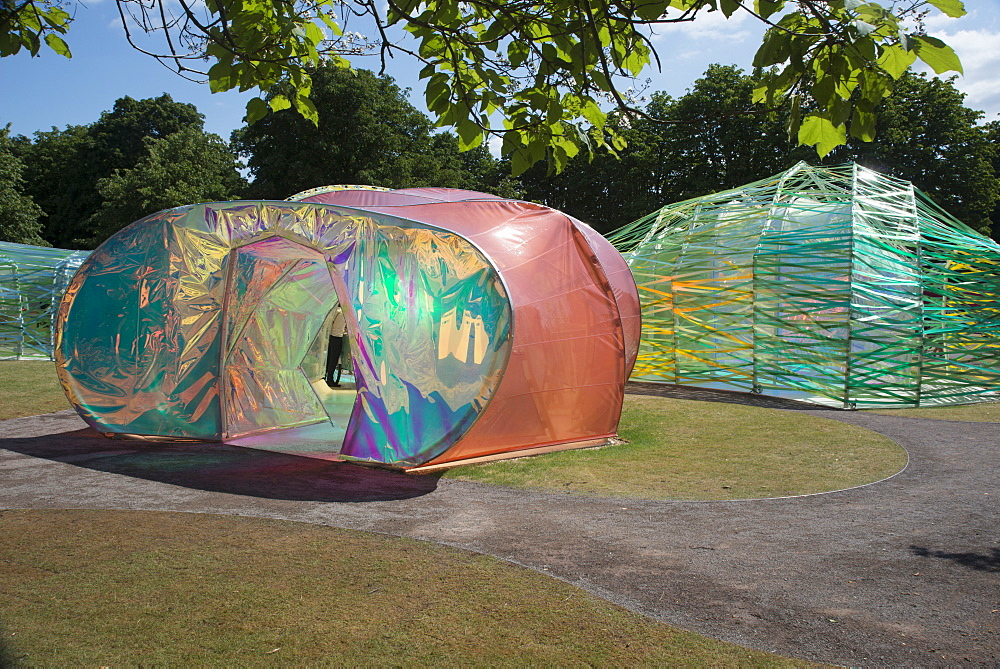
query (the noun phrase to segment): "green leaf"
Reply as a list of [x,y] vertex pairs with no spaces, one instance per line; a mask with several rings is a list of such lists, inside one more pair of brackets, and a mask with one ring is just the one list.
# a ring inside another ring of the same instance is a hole
[[448,107],[450,103],[451,88],[448,83],[448,75],[439,72],[432,76],[425,87],[425,99],[429,110],[438,114],[443,113]]
[[850,135],[865,142],[870,142],[875,139],[876,131],[876,117],[873,111],[873,106],[866,101],[862,100],[856,106],[853,113],[850,125]]
[[806,115],[801,124],[798,134],[799,143],[803,145],[811,145],[815,147],[820,157],[824,157],[834,148],[845,143],[847,138],[844,125],[836,126],[828,119],[814,112]]
[[766,19],[782,9],[784,5],[784,0],[755,0],[754,4],[755,12]]
[[950,17],[957,18],[966,15],[966,10],[962,1],[960,0],[927,0],[929,4],[930,4],[945,14]]
[[68,58],[72,57],[69,47],[63,39],[57,35],[49,32],[45,37],[46,44],[54,51],[58,54]]
[[246,119],[247,123],[252,125],[261,119],[267,114],[268,106],[260,97],[255,97],[248,101],[246,107]]
[[916,59],[916,53],[907,50],[898,45],[892,45],[884,47],[882,55],[878,59],[877,64],[894,79],[898,79],[912,64]]
[[522,145],[515,149],[511,155],[511,168],[512,176],[518,176],[526,171],[535,161],[530,154],[527,148]]
[[784,31],[770,30],[765,33],[763,41],[756,53],[753,60],[753,66],[759,68],[764,68],[785,62],[788,58],[790,53],[789,49],[791,40],[790,34]]
[[861,73],[861,87],[862,97],[876,104],[885,96],[889,89],[889,81],[887,76],[876,70],[867,70]]
[[801,98],[798,94],[792,97],[792,104],[787,127],[788,139],[788,143],[791,145],[797,137],[801,123]]
[[645,21],[654,21],[658,19],[664,14],[669,3],[665,2],[661,1],[652,1],[642,2],[636,5],[633,10],[638,17]]
[[727,18],[731,17],[742,6],[738,0],[720,0],[720,9]]
[[914,51],[919,58],[928,65],[938,74],[948,71],[956,71],[963,74],[962,63],[952,48],[939,39],[928,36],[915,35],[911,38],[914,44]]
[[455,125],[459,140],[458,144],[461,151],[467,151],[481,145],[483,141],[483,134],[482,130],[475,122],[470,119],[466,119]]
[[15,39],[13,35],[4,31],[0,31],[0,57],[4,57],[15,54],[20,50],[21,44],[19,40]]
[[503,136],[500,153],[505,156],[510,155],[520,147],[523,143],[523,139],[521,133],[515,130],[508,130],[503,133]]
[[215,93],[230,90],[236,84],[233,80],[234,69],[229,63],[218,62],[209,69],[208,73],[210,92]]
[[306,26],[305,34],[307,39],[314,45],[318,44],[324,40],[325,36],[321,28],[314,23],[310,22]]
[[295,109],[306,119],[318,126],[319,122],[318,110],[312,100],[300,91],[296,96],[294,100]]
[[278,94],[271,98],[269,105],[272,111],[276,112],[291,108],[292,104],[290,100],[284,95]]

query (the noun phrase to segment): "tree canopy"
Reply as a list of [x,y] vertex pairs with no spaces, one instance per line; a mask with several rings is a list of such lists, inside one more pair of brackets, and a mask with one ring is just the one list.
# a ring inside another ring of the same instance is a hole
[[[684,96],[674,99],[656,92],[645,111],[648,116],[674,119],[674,124],[663,124],[644,118],[633,121],[613,119],[629,143],[617,160],[600,154],[591,161],[579,155],[564,174],[551,175],[540,165],[527,170],[521,180],[526,196],[586,220],[602,231],[611,231],[667,204],[739,186],[779,172],[802,160],[817,161],[816,154],[788,143],[784,135],[790,108],[772,114],[762,113],[752,104],[755,82],[736,67],[712,65]],[[964,106],[964,96],[951,81],[907,73],[879,108],[879,135],[870,143],[854,138],[821,161],[829,165],[850,161],[911,181],[957,218],[989,235],[1000,192],[996,169],[998,125],[978,126],[982,114]]]
[[[203,132],[203,117],[192,104],[175,102],[168,94],[137,101],[127,96],[120,99],[93,124],[35,133],[34,138],[17,137],[14,146],[23,164],[24,191],[43,209],[44,238],[56,246],[66,248],[92,248],[113,232],[137,219],[166,207],[238,196],[243,186],[237,170],[236,160],[221,139]],[[171,186],[163,175],[165,170],[174,178],[188,174],[185,187]],[[149,188],[163,187],[156,197],[142,189],[144,179]],[[184,138],[162,144],[180,132]],[[168,159],[176,159],[176,164],[166,166]]]
[[0,241],[46,246],[48,245],[41,236],[42,228],[39,219],[43,213],[40,207],[28,196],[23,193],[23,181],[22,177],[23,165],[12,151],[12,143],[9,137],[9,128],[0,128]]
[[965,95],[954,87],[954,77],[945,80],[909,73],[901,78],[892,94],[886,97],[879,113],[877,141],[869,143],[852,141],[832,153],[826,161],[831,163],[853,161],[913,182],[956,218],[987,235],[991,233],[993,210],[1000,200],[1000,174],[994,168],[997,146],[991,143],[988,130],[978,124],[984,114],[964,106]]
[[[781,171],[802,159],[818,160],[810,149],[788,144],[785,130],[790,107],[769,114],[754,106],[755,81],[735,66],[713,65],[679,98],[656,92],[639,117],[613,114],[608,121],[629,142],[617,158],[604,151],[592,156],[576,155],[565,172],[553,175],[540,163],[516,178],[482,146],[460,153],[451,134],[434,132],[432,121],[410,104],[390,77],[325,65],[314,76],[319,123],[314,125],[287,108],[234,133],[232,146],[202,130],[201,116],[194,107],[163,96],[146,100],[121,99],[93,124],[37,133],[33,139],[0,135],[0,226],[6,238],[37,243],[41,223],[41,237],[59,247],[92,247],[129,222],[171,206],[244,197],[280,199],[316,186],[340,183],[368,184],[396,188],[434,186],[462,188],[539,201],[587,221],[603,232],[617,228],[672,202],[738,186]],[[986,233],[998,218],[1000,124],[978,125],[982,114],[964,107],[964,96],[947,80],[906,73],[879,109],[880,136],[871,144],[854,138],[823,160],[830,164],[851,160],[911,181],[960,219]],[[248,189],[238,171],[237,150],[247,158],[253,182]]]
[[86,244],[94,246],[124,226],[149,214],[179,205],[226,200],[240,196],[246,189],[246,183],[237,170],[235,155],[226,143],[217,135],[202,132],[198,127],[187,127],[162,137],[147,137],[144,142],[145,151],[132,168],[115,170],[109,175],[98,180],[97,187],[104,203],[88,220],[88,228],[93,235]]
[[394,188],[426,186],[454,187],[512,194],[510,183],[499,175],[495,161],[483,146],[459,155],[454,137],[448,134],[433,134],[432,122],[407,100],[404,92],[388,76],[378,76],[366,70],[351,72],[328,63],[313,73],[313,96],[318,112],[317,124],[313,124],[289,109],[271,114],[258,122],[233,133],[232,142],[239,154],[245,158],[253,180],[249,192],[250,197],[281,199],[303,190],[326,184],[370,184]]
[[[866,140],[874,138],[876,106],[917,58],[939,73],[962,68],[952,48],[927,33],[923,19],[933,11],[956,17],[966,14],[962,0],[922,0],[885,4],[863,0],[392,0],[385,5],[369,0],[317,0],[308,3],[259,0],[116,0],[129,42],[185,76],[203,77],[214,91],[260,89],[262,93],[248,102],[247,116],[250,123],[291,106],[316,123],[312,73],[320,65],[349,69],[351,56],[376,53],[383,59],[404,55],[421,63],[426,104],[440,126],[455,128],[462,149],[475,148],[491,135],[502,137],[502,149],[517,174],[541,159],[558,172],[576,154],[604,145],[617,152],[626,140],[608,120],[608,104],[630,119],[645,114],[628,95],[629,82],[663,61],[652,40],[657,28],[665,24],[698,20],[705,12],[748,13],[769,27],[753,64],[759,69],[753,100],[769,105],[791,104],[787,131],[800,143],[815,147],[821,157],[851,137]],[[43,41],[58,54],[72,55],[65,39],[73,19],[60,0],[36,0],[22,3],[0,3],[0,57],[25,49],[37,55]],[[264,95],[282,82],[280,94]]]

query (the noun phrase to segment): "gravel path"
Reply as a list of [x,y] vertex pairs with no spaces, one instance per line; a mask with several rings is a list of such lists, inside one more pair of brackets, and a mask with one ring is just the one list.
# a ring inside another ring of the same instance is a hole
[[659,620],[731,642],[790,656],[846,665],[1000,665],[1000,474],[1000,424],[926,420],[829,410],[763,398],[630,384],[630,391],[775,406],[857,424],[890,437],[907,448],[911,460],[903,472],[883,482],[841,492],[795,498],[723,502],[654,502],[526,492],[426,476],[416,477],[334,463],[217,445],[163,445],[105,440],[88,431],[73,411],[0,422],[0,508],[87,508],[166,510],[280,518],[431,540],[488,554],[542,571]]

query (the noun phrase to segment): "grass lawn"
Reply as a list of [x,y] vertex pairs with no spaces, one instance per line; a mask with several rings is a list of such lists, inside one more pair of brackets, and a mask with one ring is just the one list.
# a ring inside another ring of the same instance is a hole
[[440,545],[298,523],[236,517],[127,511],[15,511],[0,513],[0,666],[51,667],[76,666],[308,666],[568,666],[617,666],[776,667],[809,665],[671,628],[618,607],[563,582],[492,558]]
[[800,413],[735,404],[628,395],[619,432],[630,443],[588,450],[558,452],[524,459],[461,467],[447,471],[443,476],[528,489],[652,499],[716,500],[783,496],[835,490],[879,480],[899,471],[906,463],[905,451],[891,440],[863,428]]
[[69,403],[59,384],[53,363],[49,361],[0,361],[0,421],[16,417],[48,413],[71,408]]
[[879,409],[867,410],[867,412],[887,415],[891,415],[903,417],[976,422],[1000,422],[1000,402],[989,402],[976,404],[949,406],[900,409]]

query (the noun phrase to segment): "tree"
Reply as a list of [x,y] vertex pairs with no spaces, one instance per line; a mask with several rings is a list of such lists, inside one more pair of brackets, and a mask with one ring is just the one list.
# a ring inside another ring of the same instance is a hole
[[659,117],[675,119],[676,124],[658,133],[658,194],[663,202],[678,201],[740,186],[781,171],[802,159],[815,158],[815,154],[789,142],[787,131],[788,108],[768,111],[753,104],[754,81],[739,68],[715,64],[710,66],[685,95],[667,105],[655,96],[650,111]]
[[[732,188],[781,172],[800,160],[817,159],[805,149],[788,143],[786,133],[788,109],[769,116],[752,107],[753,81],[737,68],[712,65],[687,94],[677,99],[655,92],[645,111],[648,117],[674,119],[670,126],[642,118],[622,130],[630,142],[618,161],[602,155],[589,162],[578,156],[565,174],[549,175],[537,165],[521,176],[527,197],[557,207],[608,232],[669,203]],[[995,171],[1000,123],[986,128],[976,124],[982,114],[964,107],[964,95],[955,89],[952,82],[907,73],[879,111],[880,134],[870,143],[853,138],[823,160],[830,165],[854,160],[868,167],[912,182],[964,223],[987,233],[996,217],[993,212],[1000,197],[1000,185]]]
[[246,189],[246,183],[236,168],[236,158],[226,143],[217,135],[205,133],[194,127],[188,127],[160,138],[151,136],[144,139],[144,154],[132,168],[115,171],[97,182],[97,188],[103,199],[103,205],[89,218],[88,227],[93,234],[87,245],[95,246],[112,234],[132,222],[163,209],[194,203],[238,199]]
[[[347,70],[351,55],[380,52],[382,60],[404,54],[422,63],[427,105],[441,126],[454,126],[463,149],[476,147],[491,135],[500,136],[515,173],[544,158],[557,172],[578,152],[605,145],[619,151],[625,145],[601,106],[609,102],[628,118],[643,115],[626,93],[627,83],[660,59],[650,35],[661,24],[695,20],[705,12],[749,12],[770,27],[754,60],[761,74],[754,100],[771,105],[791,99],[790,134],[823,155],[852,136],[869,141],[874,136],[874,109],[903,72],[918,58],[938,72],[962,69],[952,49],[926,32],[923,20],[932,8],[953,17],[966,13],[961,0],[916,0],[887,6],[863,0],[542,0],[536,2],[485,0],[389,0],[386,12],[372,0],[319,0],[307,4],[262,0],[117,0],[129,42],[185,75],[203,76],[214,91],[257,88],[265,93],[284,80],[282,93],[249,101],[246,114],[250,123],[291,106],[315,122],[318,117],[312,96],[312,70],[324,63]],[[0,57],[24,48],[37,55],[42,39],[59,54],[71,55],[63,39],[73,19],[58,0],[0,3]],[[143,31],[165,40],[160,49],[138,39]],[[343,28],[358,22],[374,36],[365,38]],[[417,44],[399,38],[399,29],[407,31]]]
[[829,156],[831,162],[845,162],[849,160],[912,182],[952,215],[971,227],[989,235],[993,224],[992,214],[1000,198],[1000,182],[995,166],[997,146],[990,142],[987,129],[977,124],[984,114],[964,106],[965,95],[954,87],[954,77],[944,80],[908,73],[901,78],[892,94],[885,99],[879,113],[877,141],[869,143],[853,140]]
[[314,72],[313,98],[318,111],[318,124],[314,125],[291,110],[282,110],[233,133],[232,141],[239,155],[245,157],[253,179],[249,192],[252,197],[282,199],[300,191],[326,184],[366,184],[397,188],[423,186],[441,186],[488,190],[501,184],[494,171],[488,168],[479,175],[468,168],[474,164],[478,170],[495,162],[481,146],[465,158],[459,155],[452,136],[433,136],[431,121],[408,102],[403,91],[390,78],[362,70],[352,73],[327,64]]
[[168,93],[158,97],[136,100],[128,96],[116,100],[112,110],[101,114],[99,120],[90,126],[89,133],[93,140],[93,149],[98,173],[107,174],[116,169],[129,169],[148,155],[149,139],[160,139],[182,130],[203,127],[204,117],[193,104],[174,101]]
[[35,133],[33,142],[23,138],[18,145],[19,154],[25,165],[26,190],[46,213],[43,219],[45,238],[57,246],[68,248],[78,248],[92,245],[95,239],[94,231],[90,229],[91,219],[103,204],[97,182],[112,175],[114,170],[131,170],[149,151],[144,138],[163,138],[188,127],[201,132],[204,118],[192,104],[175,102],[168,94],[155,98],[137,100],[127,97],[117,100],[112,110],[103,113],[97,121],[86,126],[69,126],[64,129]]
[[618,228],[669,203],[735,187],[780,171],[809,155],[808,150],[790,146],[785,129],[786,113],[769,114],[752,104],[754,81],[736,66],[711,65],[686,94],[676,99],[661,92],[653,93],[642,117],[619,129],[629,142],[617,160],[607,154],[595,156],[592,162],[582,155],[574,159],[569,170],[557,176],[550,176],[539,165],[529,169],[522,180],[527,196],[586,220],[603,233]]
[[63,130],[54,129],[35,133],[33,141],[18,137],[18,153],[24,165],[25,190],[44,211],[42,219],[43,237],[55,246],[61,248],[79,248],[77,240],[89,236],[84,226],[86,219],[99,205],[100,201],[95,186],[98,175],[93,158],[93,141],[86,126],[68,126]]
[[[992,166],[996,175],[1000,175],[1000,121],[992,121],[984,127],[984,132],[992,150]],[[993,211],[990,217],[992,221],[991,232],[992,239],[1000,240],[1000,198],[995,203]]]
[[0,241],[43,246],[49,246],[41,237],[42,228],[39,219],[43,212],[34,201],[23,193],[22,164],[11,149],[12,142],[9,137],[9,126],[0,129]]

